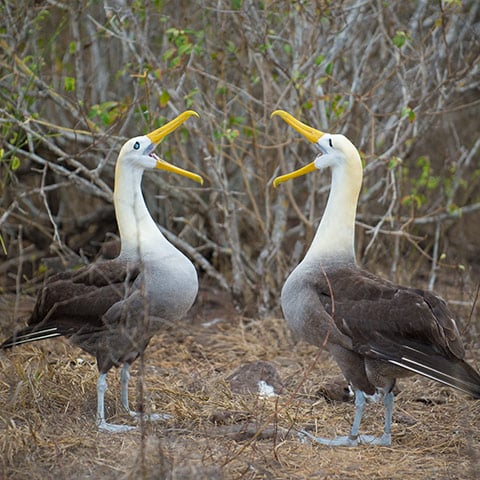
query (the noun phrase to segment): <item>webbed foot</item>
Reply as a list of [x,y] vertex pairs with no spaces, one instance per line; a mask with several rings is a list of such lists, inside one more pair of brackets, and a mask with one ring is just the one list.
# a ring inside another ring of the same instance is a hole
[[330,439],[321,437],[317,437],[305,430],[301,430],[298,434],[302,442],[305,442],[307,438],[312,441],[323,445],[332,447],[339,446],[352,447],[360,445],[366,445],[391,446],[391,435],[385,433],[380,437],[376,437],[371,435],[347,436],[341,436]]
[[104,420],[97,423],[97,427],[99,431],[110,433],[123,433],[134,430],[138,430],[136,426],[124,425],[114,424],[108,423]]
[[302,441],[305,441],[307,438],[313,442],[319,443],[319,444],[332,447],[337,446],[344,446],[351,447],[356,446],[360,444],[359,437],[345,436],[341,436],[330,439],[321,437],[317,437],[309,432],[304,430],[299,431],[299,435]]
[[[150,413],[152,414],[143,414],[143,421],[159,421],[163,420],[164,421],[172,419],[173,417],[172,415],[164,413],[162,414],[154,413]],[[139,422],[142,416],[142,413],[130,410],[127,412],[134,418]]]
[[360,435],[359,438],[359,443],[362,444],[369,445],[390,446],[391,444],[391,434],[384,433],[381,437],[377,437],[370,435]]

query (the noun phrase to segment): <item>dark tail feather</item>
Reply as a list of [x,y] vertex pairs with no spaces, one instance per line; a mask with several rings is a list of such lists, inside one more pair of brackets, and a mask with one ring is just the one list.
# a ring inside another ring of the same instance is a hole
[[39,329],[37,325],[37,327],[28,327],[16,333],[11,337],[2,343],[0,347],[2,349],[10,348],[19,345],[36,341],[57,337],[63,334],[55,327],[43,328]]
[[427,353],[416,348],[404,345],[398,347],[396,355],[387,354],[372,348],[372,352],[376,354],[381,358],[392,364],[396,365],[469,394],[476,398],[480,399],[480,374],[475,371],[469,364],[460,359],[446,357],[432,351]]

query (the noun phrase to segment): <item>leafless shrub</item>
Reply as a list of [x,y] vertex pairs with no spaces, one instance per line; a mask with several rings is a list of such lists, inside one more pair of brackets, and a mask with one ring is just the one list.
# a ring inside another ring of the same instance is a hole
[[407,281],[413,273],[423,274],[432,288],[438,272],[460,272],[469,261],[477,264],[479,153],[478,127],[480,36],[480,5],[474,1],[367,2],[356,0],[337,2],[264,2],[243,1],[163,2],[161,6],[110,0],[102,3],[66,2],[2,2],[1,69],[1,159],[0,238],[5,262],[1,268],[3,288],[20,288],[17,278],[34,280],[45,268],[42,257],[60,257],[66,261],[89,261],[99,251],[99,244],[116,231],[111,201],[114,159],[124,138],[142,133],[189,107],[202,115],[166,141],[161,153],[175,163],[204,173],[207,188],[197,189],[173,179],[149,174],[143,188],[152,212],[172,242],[187,252],[207,278],[231,292],[239,307],[248,313],[267,312],[278,305],[278,293],[287,272],[299,261],[322,212],[329,185],[329,176],[315,174],[274,191],[270,183],[274,175],[312,159],[312,148],[269,115],[276,107],[288,110],[319,129],[347,134],[361,151],[366,163],[364,187],[358,214],[358,256],[363,264]]

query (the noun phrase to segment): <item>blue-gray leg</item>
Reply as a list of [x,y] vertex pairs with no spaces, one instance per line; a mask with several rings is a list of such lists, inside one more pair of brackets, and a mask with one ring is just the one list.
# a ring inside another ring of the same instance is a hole
[[363,435],[359,436],[359,442],[365,444],[370,444],[383,446],[387,446],[391,445],[391,428],[393,412],[394,402],[394,395],[392,391],[391,391],[384,394],[385,417],[384,430],[384,434],[380,437],[376,437],[368,435]]
[[121,394],[121,401],[122,405],[126,411],[130,413],[135,413],[130,411],[129,404],[128,388],[130,377],[130,365],[125,363],[120,372]]
[[306,436],[312,440],[323,445],[330,446],[357,446],[360,442],[358,433],[366,401],[364,392],[360,390],[355,390],[355,415],[350,434],[349,436],[340,436],[332,439],[317,437],[306,431],[300,431],[301,434]]
[[105,393],[108,388],[106,380],[106,373],[100,373],[97,383],[97,418],[96,420],[98,429],[102,431],[113,433],[120,433],[128,431],[136,428],[131,426],[125,425],[120,425],[107,423],[105,419],[104,398]]
[[[139,419],[141,414],[138,412],[131,410],[130,409],[129,405],[128,386],[130,378],[130,365],[125,363],[120,372],[121,392],[121,401],[122,405],[129,414],[133,417]],[[157,414],[144,414],[144,420],[151,421],[165,420],[171,418],[171,416],[167,414]]]
[[369,444],[387,446],[391,445],[391,427],[394,402],[394,395],[392,391],[384,394],[385,417],[384,432],[381,437],[376,437],[369,435],[359,435],[358,433],[366,402],[365,392],[359,390],[355,390],[355,414],[350,434],[349,436],[342,436],[331,439],[316,437],[303,429],[300,433],[302,437],[307,437],[314,441],[323,445],[332,446],[355,446],[359,444]]
[[350,437],[353,439],[357,439],[360,425],[366,403],[366,398],[364,392],[360,390],[355,390],[355,414],[354,419],[351,430]]

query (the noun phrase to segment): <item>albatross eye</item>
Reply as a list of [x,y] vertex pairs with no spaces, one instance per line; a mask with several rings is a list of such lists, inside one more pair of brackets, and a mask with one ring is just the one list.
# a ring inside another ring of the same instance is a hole
[[333,143],[331,137],[329,139],[329,145],[332,149],[333,147]]
[[140,144],[137,140],[137,143],[136,141],[133,147],[136,151],[137,150],[140,148]]

